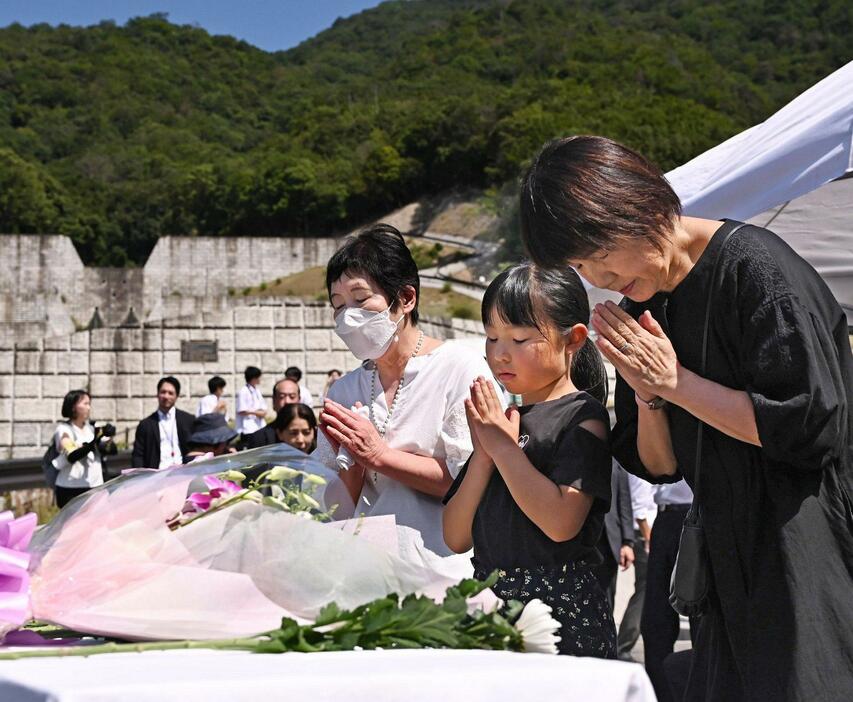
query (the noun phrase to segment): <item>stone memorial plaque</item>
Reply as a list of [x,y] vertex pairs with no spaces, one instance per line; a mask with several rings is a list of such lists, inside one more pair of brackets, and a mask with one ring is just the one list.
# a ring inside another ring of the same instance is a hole
[[181,341],[181,362],[200,362],[205,363],[218,361],[218,341],[214,340],[197,340],[193,341]]

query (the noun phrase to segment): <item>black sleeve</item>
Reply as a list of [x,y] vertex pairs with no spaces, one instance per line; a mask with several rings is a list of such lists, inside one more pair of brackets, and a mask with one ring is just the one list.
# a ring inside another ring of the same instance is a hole
[[131,466],[135,468],[147,467],[145,464],[145,441],[144,420],[139,423],[136,429],[132,453],[131,460]]
[[619,526],[622,545],[627,544],[634,546],[634,522],[629,483],[627,474],[621,466],[614,461],[613,470],[616,475],[616,486],[617,491],[616,500],[617,515]]
[[611,508],[611,471],[612,457],[606,443],[587,430],[579,426],[575,426],[566,430],[555,451],[548,475],[556,484],[569,486],[592,496],[601,503],[598,507],[605,513]]
[[470,461],[470,456],[465,462],[444,497],[442,501],[442,505],[447,505],[456,493],[461,485],[464,478],[467,473],[467,469]]
[[764,454],[772,463],[809,470],[817,470],[838,459],[845,449],[847,407],[847,395],[838,348],[826,321],[814,315],[790,295],[763,304],[741,317],[742,332],[741,364],[745,371],[746,389],[753,403],[758,432]]
[[83,444],[78,448],[67,454],[67,461],[72,464],[78,462],[88,454],[95,450],[95,440]]
[[[648,482],[655,484],[678,482],[683,477],[678,470],[672,475],[653,475],[647,471],[640,458],[637,446],[638,424],[638,410],[633,390],[616,371],[615,403],[616,423],[612,432],[612,451],[615,458],[625,470]],[[657,411],[667,411],[663,409]]]

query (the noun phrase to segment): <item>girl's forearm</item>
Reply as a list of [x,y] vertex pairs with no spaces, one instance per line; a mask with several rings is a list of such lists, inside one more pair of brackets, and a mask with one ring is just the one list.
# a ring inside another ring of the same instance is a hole
[[457,553],[463,553],[471,548],[473,544],[472,531],[473,520],[476,512],[494,469],[488,456],[475,456],[470,459],[465,477],[457,491],[445,507],[443,514],[443,533],[445,542],[450,549]]
[[557,542],[566,541],[577,535],[583,525],[592,503],[592,498],[577,490],[558,485],[538,471],[531,463],[520,447],[508,437],[499,450],[494,452],[495,463],[515,502],[528,518],[536,524],[548,537]]

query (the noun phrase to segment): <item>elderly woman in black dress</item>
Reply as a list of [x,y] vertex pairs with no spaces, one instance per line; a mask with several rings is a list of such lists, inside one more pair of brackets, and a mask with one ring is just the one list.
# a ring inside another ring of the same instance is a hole
[[[541,266],[572,266],[594,286],[621,292],[622,304],[597,305],[593,316],[599,347],[617,370],[614,454],[626,469],[653,482],[671,482],[684,476],[693,488],[698,422],[702,422],[700,499],[714,589],[708,613],[700,620],[686,696],[688,700],[852,700],[853,694],[853,474],[851,415],[853,361],[845,314],[815,271],[771,231],[727,220],[715,221],[682,216],[679,199],[658,169],[632,150],[604,138],[579,136],[556,141],[545,146],[523,179],[521,201],[522,232],[531,257]],[[706,303],[711,298],[705,372],[700,374]]]

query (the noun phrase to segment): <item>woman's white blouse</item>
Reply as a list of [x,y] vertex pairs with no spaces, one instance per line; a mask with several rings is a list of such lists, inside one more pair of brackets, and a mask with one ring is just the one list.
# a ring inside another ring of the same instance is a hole
[[[465,414],[464,399],[470,395],[469,386],[478,375],[494,380],[483,356],[468,347],[448,340],[428,354],[410,359],[404,372],[404,384],[386,431],[385,439],[390,448],[444,460],[452,477],[456,476],[473,449]],[[339,507],[334,516],[339,519],[360,515],[370,516],[394,514],[398,523],[419,530],[427,548],[440,555],[450,555],[442,534],[442,500],[415,490],[389,477],[380,474],[374,484],[373,471],[369,471],[353,513]],[[362,366],[345,375],[334,383],[328,393],[328,398],[349,408],[359,402],[368,405],[370,401],[372,370]],[[382,428],[388,413],[386,399],[377,373],[373,420]],[[329,468],[336,469],[335,453],[323,434],[319,433],[317,450],[313,454]]]
[[54,436],[54,442],[59,455],[53,461],[54,466],[58,471],[55,485],[68,488],[77,488],[96,487],[104,483],[103,478],[101,455],[98,450],[88,453],[80,460],[72,464],[67,459],[67,455],[63,450],[60,442],[63,435],[70,435],[77,447],[94,439],[94,431],[91,424],[86,422],[82,428],[70,423],[58,423]]

